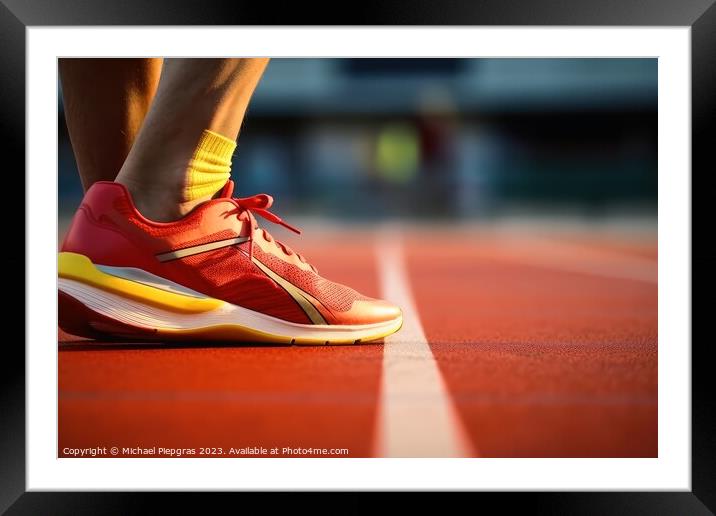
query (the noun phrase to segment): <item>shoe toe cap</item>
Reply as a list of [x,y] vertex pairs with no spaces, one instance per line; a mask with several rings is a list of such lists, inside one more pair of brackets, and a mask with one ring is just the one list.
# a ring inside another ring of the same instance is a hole
[[387,301],[374,299],[372,300],[355,300],[348,311],[335,314],[338,324],[354,325],[371,324],[393,321],[402,317],[402,312],[399,307]]

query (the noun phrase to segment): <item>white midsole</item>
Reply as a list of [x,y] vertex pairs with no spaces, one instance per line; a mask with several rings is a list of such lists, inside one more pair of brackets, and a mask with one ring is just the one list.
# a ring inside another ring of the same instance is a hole
[[390,321],[364,325],[320,325],[292,323],[235,305],[224,302],[217,308],[207,312],[184,314],[166,310],[114,294],[75,280],[58,278],[58,288],[94,311],[111,319],[134,326],[149,329],[194,330],[223,325],[238,325],[279,337],[334,340],[347,339],[365,339],[396,330],[402,325],[402,316]]

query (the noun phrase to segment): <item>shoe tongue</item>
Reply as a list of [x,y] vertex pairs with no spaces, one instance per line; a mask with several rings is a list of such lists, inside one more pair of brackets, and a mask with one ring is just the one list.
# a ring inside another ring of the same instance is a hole
[[231,198],[233,193],[234,187],[234,182],[230,179],[229,179],[224,186],[219,195],[219,198]]

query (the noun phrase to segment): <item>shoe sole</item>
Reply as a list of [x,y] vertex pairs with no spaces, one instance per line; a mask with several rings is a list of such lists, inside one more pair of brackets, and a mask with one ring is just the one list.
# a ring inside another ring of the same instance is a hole
[[380,339],[398,331],[402,325],[402,316],[389,321],[364,325],[321,325],[292,323],[201,294],[165,279],[135,268],[105,267],[93,264],[87,257],[74,253],[59,253],[58,299],[59,325],[66,332],[83,337],[102,338],[107,336],[149,341],[188,341],[195,340],[313,345],[352,344]]

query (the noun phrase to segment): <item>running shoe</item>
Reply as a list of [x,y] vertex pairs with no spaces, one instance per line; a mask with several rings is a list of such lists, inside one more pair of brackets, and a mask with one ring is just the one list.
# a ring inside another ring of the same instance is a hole
[[136,210],[128,190],[117,182],[97,182],[90,188],[74,217],[60,250],[58,268],[59,326],[68,333],[93,338],[119,337],[146,340],[214,340],[244,342],[271,342],[291,344],[348,344],[382,338],[399,330],[402,324],[402,310],[388,302],[367,297],[346,286],[324,279],[304,257],[277,240],[257,224],[258,217],[300,232],[270,211],[274,199],[265,193],[245,198],[232,198],[233,182],[229,180],[218,197],[200,205],[178,222],[162,223],[147,220]]

